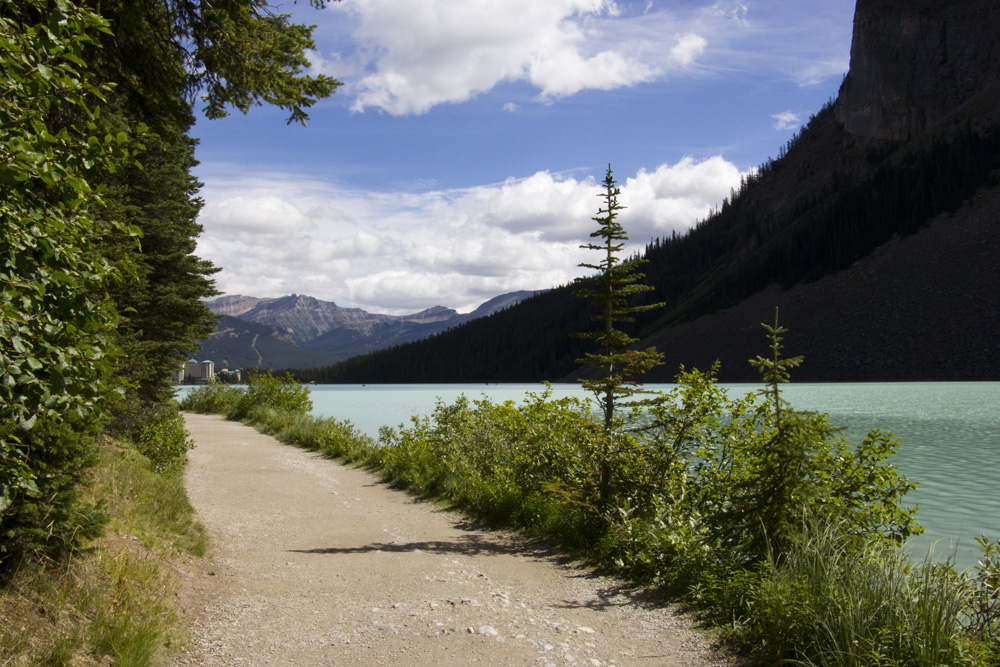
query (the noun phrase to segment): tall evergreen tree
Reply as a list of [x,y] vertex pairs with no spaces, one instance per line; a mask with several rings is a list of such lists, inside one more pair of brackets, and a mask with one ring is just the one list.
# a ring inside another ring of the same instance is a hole
[[[178,3],[166,0],[137,3],[124,0],[102,2],[101,13],[111,24],[113,31],[92,54],[93,67],[103,79],[115,86],[103,122],[126,129],[140,120],[150,126],[142,167],[119,172],[109,183],[109,214],[126,220],[141,232],[136,274],[112,294],[124,319],[118,340],[127,354],[119,373],[128,380],[130,400],[124,402],[115,423],[127,427],[169,396],[168,378],[188,354],[214,329],[215,318],[201,300],[216,293],[210,277],[217,269],[193,254],[201,226],[195,221],[203,202],[196,196],[200,185],[193,176],[195,142],[188,133],[195,120],[192,107],[200,94],[208,118],[224,117],[231,106],[245,113],[252,106],[266,102],[289,110],[288,121],[306,123],[308,106],[334,91],[340,83],[327,76],[305,76],[305,49],[314,47],[310,28],[291,23],[288,15],[274,13],[265,1],[241,0],[216,3]],[[116,239],[105,239],[109,253],[129,251]]]
[[610,459],[614,450],[617,429],[616,409],[637,403],[628,399],[641,391],[641,384],[634,379],[662,362],[662,355],[652,347],[642,351],[628,349],[638,339],[617,328],[615,324],[633,321],[636,314],[663,306],[662,302],[634,306],[629,298],[654,289],[639,282],[643,274],[638,271],[639,259],[623,260],[620,255],[628,238],[624,228],[617,220],[619,211],[626,208],[617,202],[620,194],[610,164],[604,181],[603,204],[594,220],[599,226],[589,237],[600,240],[580,247],[600,252],[602,256],[597,264],[583,262],[580,266],[598,271],[596,276],[577,280],[588,287],[577,290],[576,295],[591,300],[600,310],[591,317],[602,324],[602,329],[575,334],[595,341],[599,351],[586,353],[577,363],[595,367],[598,377],[581,379],[581,384],[594,394],[603,413],[604,426],[603,451],[599,453],[599,491],[601,500],[607,499],[611,481]]

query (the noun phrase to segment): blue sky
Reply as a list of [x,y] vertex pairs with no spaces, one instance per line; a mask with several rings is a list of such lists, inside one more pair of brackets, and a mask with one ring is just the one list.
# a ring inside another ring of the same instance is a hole
[[687,230],[720,204],[744,173],[771,157],[836,92],[849,65],[854,0],[637,1],[581,0],[344,0],[317,11],[304,2],[277,6],[303,23],[316,24],[313,69],[345,82],[335,95],[313,107],[308,127],[286,125],[282,111],[265,108],[195,125],[204,207],[198,253],[223,268],[216,281],[223,293],[268,296],[299,293],[371,311],[402,314],[441,304],[464,312],[499,293],[563,285],[582,273],[578,263],[595,260],[579,248],[594,227],[600,182],[609,163],[623,189],[621,220],[637,248],[654,237]]

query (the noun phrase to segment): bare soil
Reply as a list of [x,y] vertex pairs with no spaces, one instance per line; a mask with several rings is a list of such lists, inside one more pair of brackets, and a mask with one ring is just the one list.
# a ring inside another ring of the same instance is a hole
[[191,643],[175,662],[179,665],[524,665],[537,667],[574,666],[730,666],[729,658],[711,647],[711,638],[674,605],[596,573],[565,556],[516,535],[473,526],[453,512],[388,487],[368,473],[280,443],[246,426],[214,416],[189,414],[184,416],[195,443],[185,477],[188,494],[211,538],[210,558],[185,563],[180,598],[182,612],[190,625]]

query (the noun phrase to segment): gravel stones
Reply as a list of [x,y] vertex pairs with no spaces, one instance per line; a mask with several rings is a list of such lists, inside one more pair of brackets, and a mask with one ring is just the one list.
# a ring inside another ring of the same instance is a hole
[[729,664],[709,649],[709,640],[671,606],[653,606],[620,582],[600,576],[554,552],[513,535],[482,530],[433,505],[387,487],[366,473],[278,443],[244,426],[212,416],[185,415],[194,442],[185,481],[192,502],[211,539],[211,560],[192,560],[183,567],[181,605],[190,624],[191,642],[173,664],[211,667],[228,665],[397,665],[438,667],[442,664],[600,667],[638,665],[705,667]]

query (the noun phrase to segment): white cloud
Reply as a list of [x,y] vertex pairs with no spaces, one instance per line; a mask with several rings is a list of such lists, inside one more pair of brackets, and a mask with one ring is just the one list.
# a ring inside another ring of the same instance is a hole
[[[577,178],[542,171],[524,178],[511,178],[502,183],[460,189],[407,192],[367,192],[285,174],[247,174],[225,177],[203,174],[205,207],[200,220],[206,230],[199,242],[199,254],[224,268],[216,280],[224,293],[269,296],[298,293],[378,312],[415,312],[437,304],[468,311],[493,296],[514,290],[547,288],[567,283],[582,273],[578,263],[592,259],[580,247],[593,229],[601,188],[594,178]],[[718,156],[699,161],[689,157],[671,165],[664,164],[651,171],[642,170],[623,181],[621,202],[627,206],[620,219],[633,241],[627,252],[639,249],[651,238],[687,229],[701,219],[739,184],[740,173],[735,166]],[[246,229],[236,222],[241,219],[249,220]],[[220,167],[218,173],[239,173]]]
[[438,104],[465,101],[503,82],[528,81],[539,90],[539,99],[547,101],[589,89],[611,89],[653,80],[660,75],[660,45],[650,44],[648,37],[620,39],[634,17],[622,17],[621,7],[611,0],[506,0],[503,4],[486,0],[428,0],[407,6],[403,12],[396,0],[357,0],[331,5],[331,9],[348,15],[354,23],[353,39],[357,50],[353,58],[320,54],[315,59],[318,70],[349,78],[361,68],[366,72],[350,81],[355,100],[352,109],[378,108],[393,114],[423,113]]
[[586,89],[608,90],[651,80],[656,73],[652,68],[640,62],[630,59],[615,51],[603,51],[591,57],[587,57],[571,49],[563,49],[551,54],[544,54],[533,60],[528,69],[531,82],[542,89],[541,100],[572,95]]
[[[549,102],[589,89],[607,90],[682,76],[730,76],[745,73],[779,75],[806,87],[847,70],[847,43],[817,41],[816,34],[843,34],[825,23],[841,18],[838,10],[818,11],[813,3],[751,3],[740,0],[655,4],[650,0],[426,0],[401,7],[397,0],[345,0],[330,4],[326,15],[339,22],[341,53],[315,53],[314,69],[337,76],[349,84],[342,93],[353,97],[353,111],[375,108],[396,115],[424,113],[438,104],[464,102],[507,82],[527,82],[538,90],[538,101]],[[829,0],[838,5],[850,0]]]
[[580,238],[585,234],[597,200],[593,180],[558,179],[549,172],[539,172],[529,177],[520,179],[510,178],[500,185],[484,186],[470,189],[458,204],[467,218],[487,227],[502,229],[511,234],[532,234],[543,241],[566,241]]
[[777,130],[785,130],[798,128],[801,124],[801,121],[798,115],[791,111],[785,111],[771,116],[775,119],[774,128]]
[[737,167],[718,155],[701,161],[686,157],[674,165],[662,165],[653,171],[640,170],[635,176],[627,179],[622,189],[620,201],[629,208],[622,216],[628,216],[637,223],[628,227],[631,239],[644,242],[656,237],[668,236],[673,231],[683,232],[708,215],[709,208],[718,207],[723,198],[730,196],[730,189],[738,186],[742,174]]
[[707,41],[701,36],[694,34],[688,34],[680,37],[676,46],[671,49],[671,59],[686,67],[692,65],[695,59],[703,53],[707,45]]
[[294,203],[284,200],[273,194],[241,194],[216,202],[207,202],[204,215],[211,217],[217,226],[238,229],[242,234],[265,235],[287,234],[294,232],[301,228],[306,220],[302,212]]
[[711,6],[711,11],[714,15],[722,17],[735,23],[743,27],[748,27],[750,23],[748,18],[749,14],[749,9],[748,5],[740,1],[720,1]]

